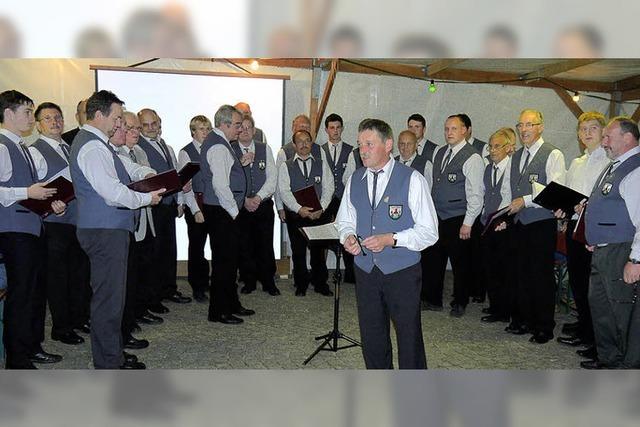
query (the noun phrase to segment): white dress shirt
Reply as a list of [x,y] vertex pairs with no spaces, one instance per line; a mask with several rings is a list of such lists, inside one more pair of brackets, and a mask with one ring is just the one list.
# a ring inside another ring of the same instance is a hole
[[[623,178],[619,187],[621,196],[624,200],[632,223],[636,229],[631,248],[630,258],[640,259],[640,172],[640,168],[637,168]],[[615,159],[620,162],[613,166],[614,171],[619,165],[632,156],[640,153],[640,146],[628,151]]]
[[220,144],[216,144],[207,151],[207,160],[209,164],[212,175],[212,183],[214,192],[217,197],[221,207],[234,219],[238,216],[239,210],[230,187],[230,172],[235,160],[234,154],[231,151],[232,149],[224,133],[219,128],[214,128],[212,131],[219,135],[226,141],[228,148]]
[[[600,146],[591,153],[587,151],[581,156],[572,161],[566,175],[566,185],[571,188],[587,196],[588,197],[596,183],[597,179],[603,170],[608,167],[610,161],[607,157],[603,148]],[[578,215],[574,213],[571,219],[577,219]]]
[[[117,174],[112,153],[107,147],[108,137],[100,130],[86,123],[82,128],[98,137],[89,141],[79,150],[77,160],[79,168],[92,187],[105,201],[106,205],[136,209],[150,204],[152,200],[151,194],[132,191],[121,182]],[[150,173],[156,173],[153,169],[139,165],[123,158],[123,164],[132,180],[134,181],[142,179]],[[111,145],[112,150],[117,151],[117,147]]]
[[[0,186],[0,204],[6,207],[10,206],[16,202],[28,199],[28,187],[6,187]],[[8,150],[4,145],[0,145],[0,181],[7,181],[11,178],[13,170],[10,156]],[[6,129],[0,129],[0,133],[5,136],[15,144],[20,152],[24,155],[20,147],[21,137],[12,133]],[[37,172],[38,177],[44,177],[46,173],[38,169]]]
[[[409,187],[408,203],[415,226],[396,233],[397,241],[396,246],[403,247],[413,251],[420,251],[434,244],[438,239],[438,231],[437,216],[426,179],[419,172],[414,170],[411,175]],[[352,179],[345,184],[345,192],[336,219],[336,224],[340,237],[340,242],[343,243],[349,235],[356,235],[357,212],[350,199]],[[384,193],[396,162],[392,157],[381,170],[385,171],[377,176],[376,205],[378,204]],[[369,200],[373,197],[373,171],[369,168],[362,179],[367,179],[367,184]]]
[[[555,149],[550,153],[545,166],[545,170],[547,178],[547,183],[554,181],[560,184],[564,185],[565,183],[566,174],[564,156],[560,150]],[[527,151],[530,153],[529,158],[529,163],[532,161],[544,141],[541,136],[530,148],[524,147],[524,149],[520,161],[519,170],[522,171],[527,155]],[[535,203],[534,204],[532,195],[528,194],[523,197],[526,207],[543,208]]]
[[[278,175],[271,148],[267,144],[266,149],[266,165],[265,169],[266,179],[264,184],[256,194],[263,201],[269,198],[275,193],[277,185]],[[248,148],[248,152],[255,154],[255,145],[254,141],[251,141],[248,147],[239,142],[239,146],[244,154],[246,152],[245,148]]]
[[[496,165],[498,169],[496,175],[496,184],[502,177],[502,184],[500,188],[501,200],[498,210],[502,209],[509,205],[512,199],[511,192],[510,176],[511,162],[511,156],[507,156]],[[482,181],[482,187],[483,195],[486,191],[484,184],[484,178]],[[492,162],[491,180],[493,176],[493,168],[494,164]],[[483,212],[485,212],[484,205],[483,207]],[[493,212],[489,212],[490,214]]]
[[[291,190],[290,177],[286,162],[280,165],[278,176],[278,188],[281,200],[288,209],[296,213],[303,207],[297,202]],[[331,201],[334,190],[334,185],[333,174],[326,160],[327,159],[323,159],[322,164],[322,182],[321,180],[322,193],[320,196],[320,203],[323,210],[326,210]],[[293,160],[304,174],[304,169],[300,161],[297,160],[301,158],[295,153]],[[308,159],[313,159],[313,155],[309,155]],[[307,171],[311,173],[311,165]]]
[[[195,197],[193,190],[189,190],[191,191],[184,193],[184,202],[190,210],[193,215],[201,210],[197,203]],[[195,162],[200,163],[200,159],[191,159],[188,153],[184,149],[180,149],[178,156],[178,170],[181,170],[187,163],[191,162]],[[198,154],[201,152],[202,143],[199,142],[194,139],[193,138],[192,142]]]
[[[463,165],[462,170],[465,177],[465,194],[467,206],[463,224],[468,226],[472,226],[476,218],[481,214],[484,203],[484,188],[483,181],[485,165],[480,155],[473,154],[467,159]],[[468,142],[464,140],[452,147],[448,144],[436,148],[433,158],[435,159],[437,153],[441,150],[447,150],[451,148],[452,152],[449,164]],[[446,151],[442,162],[444,163],[448,153]],[[432,167],[437,167],[441,168],[443,164]]]
[[[156,237],[155,227],[153,219],[152,208],[147,206],[140,209],[140,214],[136,230],[134,230],[134,237],[136,242],[139,242],[145,239],[147,230],[147,224],[148,224],[153,237]],[[132,151],[136,158],[136,163],[143,166],[150,167],[147,155],[143,149],[136,145],[134,145],[132,149],[125,145],[118,147],[118,156],[125,162],[133,162],[130,156],[130,152]]]
[[[29,151],[35,163],[38,174],[38,179],[41,180],[48,174],[48,163],[42,154],[34,147],[30,145]],[[43,135],[38,138],[43,140],[54,149],[56,153],[60,155],[68,164],[67,158],[60,145],[62,144],[67,147],[68,152],[70,152],[70,148],[66,142],[61,139],[61,142]],[[49,181],[55,180],[58,176],[62,176],[69,181],[71,181],[70,171],[68,166],[50,178]]]

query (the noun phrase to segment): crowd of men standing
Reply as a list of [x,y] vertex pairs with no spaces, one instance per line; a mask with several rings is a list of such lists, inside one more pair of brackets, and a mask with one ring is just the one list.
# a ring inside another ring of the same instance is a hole
[[[4,319],[6,368],[35,368],[34,363],[56,363],[62,358],[42,349],[47,302],[52,318],[51,338],[73,346],[85,341],[78,332],[90,333],[94,368],[144,369],[145,365],[125,349],[146,348],[150,342],[133,336],[142,326],[162,323],[169,308],[162,302],[188,303],[192,300],[176,289],[176,218],[185,217],[188,233],[188,280],[196,302],[209,303],[208,320],[227,325],[239,324],[256,312],[241,305],[237,283],[240,275],[242,295],[256,291],[258,281],[269,296],[279,296],[272,241],[275,212],[286,225],[291,246],[295,295],[304,298],[310,284],[317,293],[331,297],[325,247],[309,244],[298,228],[336,222],[345,250],[345,282],[355,282],[364,358],[368,368],[392,368],[389,324],[392,319],[397,330],[400,368],[427,368],[419,311],[443,311],[445,271],[450,260],[454,279],[449,315],[464,317],[468,303],[489,301],[482,322],[507,322],[506,333],[531,335],[530,342],[542,345],[554,338],[556,285],[553,272],[558,228],[566,227],[570,283],[579,313],[577,324],[565,324],[559,343],[585,347],[577,352],[589,359],[583,368],[640,367],[639,314],[634,310],[640,269],[640,203],[637,188],[640,172],[637,124],[625,117],[613,118],[607,125],[601,113],[587,112],[578,120],[578,138],[586,147],[584,155],[572,162],[567,175],[563,153],[542,138],[544,120],[541,111],[523,110],[515,127],[498,129],[486,143],[473,137],[471,119],[465,114],[449,115],[444,124],[444,146],[426,139],[427,119],[413,113],[396,141],[388,124],[378,119],[365,119],[359,125],[357,147],[342,141],[343,118],[333,112],[325,118],[326,144],[314,142],[309,117],[300,114],[292,122],[292,138],[274,156],[247,103],[220,106],[211,122],[204,114],[193,117],[188,125],[192,140],[177,154],[163,139],[161,117],[150,107],[134,113],[123,110],[124,102],[111,92],[99,91],[77,105],[78,128],[65,133],[61,107],[47,101],[38,105],[18,91],[0,93],[0,251],[4,256],[8,281]],[[586,204],[577,205],[574,212],[552,212],[533,203],[532,183],[547,184],[555,180],[590,196],[585,215],[588,246],[573,240],[571,231]],[[126,184],[172,169],[179,170],[190,162],[200,163],[200,171],[179,192],[165,195],[165,188],[148,193],[133,192]],[[56,198],[56,190],[43,185],[60,175],[73,183],[76,198],[66,204]],[[53,213],[44,220],[18,203],[25,199],[50,200]],[[316,190],[321,209],[301,205],[294,193],[309,186]],[[491,214],[506,207],[509,220],[488,226]],[[27,148],[22,139],[36,124],[40,138]],[[208,236],[212,249],[211,267],[203,254]],[[516,136],[523,146],[516,151]],[[311,269],[306,268],[309,249]]]

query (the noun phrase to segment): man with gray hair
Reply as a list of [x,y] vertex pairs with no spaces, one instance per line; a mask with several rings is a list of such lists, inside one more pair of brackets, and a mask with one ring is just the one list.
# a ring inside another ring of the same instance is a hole
[[223,105],[216,112],[214,118],[214,129],[208,134],[201,148],[200,158],[201,170],[204,176],[205,185],[203,198],[204,204],[204,215],[208,230],[212,255],[211,294],[208,317],[209,321],[227,324],[238,324],[244,321],[239,316],[253,315],[255,311],[242,307],[238,296],[236,279],[238,270],[239,240],[240,241],[237,218],[245,200],[246,190],[246,178],[242,165],[229,142],[237,140],[242,128],[242,114],[232,105]]
[[[251,108],[249,104],[245,102],[238,102],[235,106],[236,109],[241,112],[241,114],[249,116],[253,118]],[[254,127],[255,133],[253,140],[258,142],[267,143],[267,138],[263,131],[259,127]]]

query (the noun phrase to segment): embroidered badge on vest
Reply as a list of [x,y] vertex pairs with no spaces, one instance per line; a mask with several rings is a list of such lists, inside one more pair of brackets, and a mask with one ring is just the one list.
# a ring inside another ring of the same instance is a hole
[[456,182],[457,178],[457,174],[455,173],[449,173],[448,176],[448,181],[452,183]]
[[315,182],[316,184],[320,184],[321,182],[321,178],[320,176],[316,176],[315,178]]
[[398,220],[402,215],[403,207],[403,205],[390,205],[389,208],[389,217],[394,220]]
[[529,183],[537,182],[539,178],[539,174],[529,174],[529,180],[528,178]]
[[608,195],[610,192],[612,188],[613,184],[611,183],[605,183],[603,186],[601,191],[603,195]]
[[346,169],[347,165],[347,163],[342,163],[342,168],[345,169]]
[[264,170],[266,167],[266,162],[264,160],[260,160],[258,163],[258,167],[260,170]]

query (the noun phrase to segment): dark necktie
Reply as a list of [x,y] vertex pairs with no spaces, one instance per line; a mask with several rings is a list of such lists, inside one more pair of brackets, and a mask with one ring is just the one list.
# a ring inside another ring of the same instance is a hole
[[598,185],[599,186],[604,182],[606,178],[610,176],[613,170],[614,166],[618,164],[620,161],[618,160],[617,160],[610,162],[610,163],[605,172],[602,176]]
[[307,160],[311,159],[309,158],[305,159],[299,159],[300,162],[302,162],[303,168],[303,174],[305,178],[305,179],[308,183],[309,178],[309,175],[307,165]]
[[337,144],[336,144],[334,145],[333,146],[333,162],[335,166],[337,163]]
[[137,163],[137,158],[135,154],[133,149],[130,149],[129,152],[129,156],[131,160],[135,163]]
[[37,183],[37,176],[35,164],[32,157],[29,152],[28,149],[22,140],[18,143],[22,151],[29,168],[30,173],[33,181]]
[[[252,167],[253,163],[251,163],[247,166],[249,166],[249,175],[248,173],[249,187],[250,191],[249,192],[250,197],[254,197],[253,186],[253,178],[252,174],[253,172]],[[244,153],[245,154],[249,153],[249,148],[247,147],[243,147]],[[246,177],[246,172],[245,175]]]
[[372,198],[371,203],[372,209],[376,210],[375,209],[376,204],[376,200],[377,194],[376,196],[377,189],[378,175],[384,172],[383,170],[380,170],[375,172],[373,171],[370,172],[373,174],[373,183]]
[[499,169],[497,165],[494,165],[493,167],[493,171],[492,184],[494,188],[496,187],[497,183],[497,177],[498,169]]
[[527,169],[530,159],[530,154],[529,150],[525,148],[526,154],[524,163],[522,168],[520,171],[521,175]]
[[168,148],[165,143],[162,139],[160,139],[156,141],[156,142],[161,149],[166,160],[166,161],[170,168],[174,168],[173,163],[171,156],[170,156]]
[[449,148],[446,156],[442,164],[441,171],[441,173],[445,170],[449,163],[452,155],[452,150],[453,149]]
[[60,147],[63,153],[66,158],[67,162],[69,162],[70,154],[69,155],[69,150],[67,144],[63,143],[60,143]]

